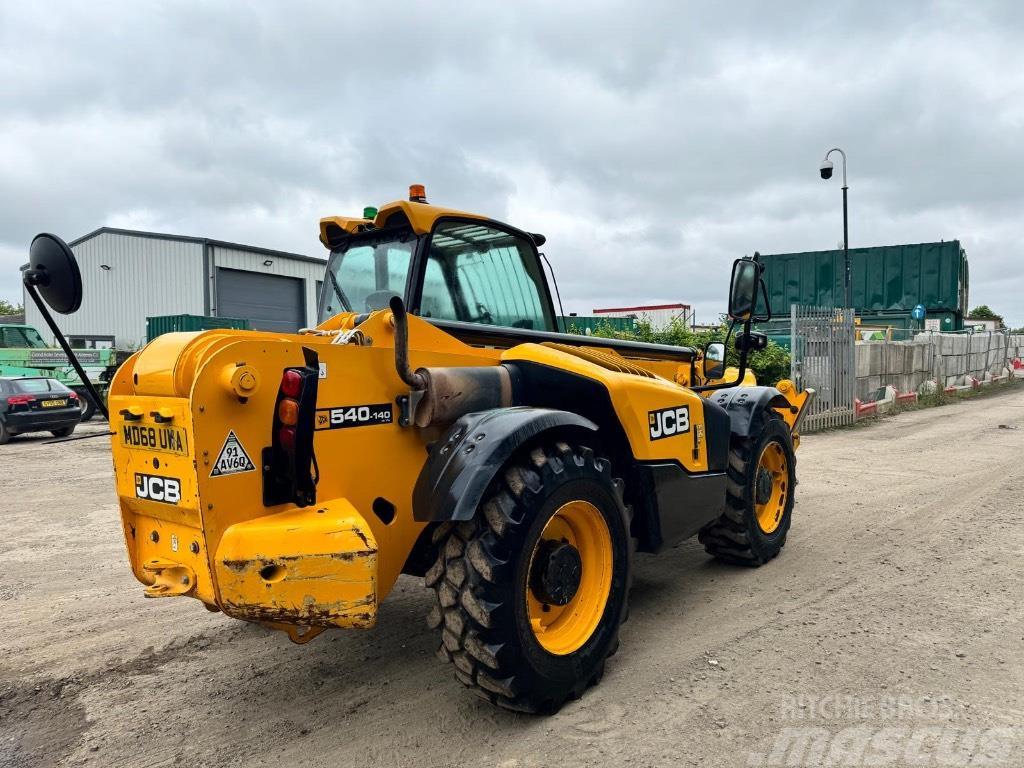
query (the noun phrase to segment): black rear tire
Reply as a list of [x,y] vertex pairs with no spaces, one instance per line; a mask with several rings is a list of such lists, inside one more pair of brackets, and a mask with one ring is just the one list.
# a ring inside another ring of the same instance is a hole
[[98,410],[89,393],[85,390],[78,392],[81,410],[82,411],[81,422],[87,422],[91,420]]
[[61,438],[69,436],[75,431],[76,425],[73,425],[56,430],[52,430],[51,434],[56,437]]
[[[439,526],[433,537],[440,554],[425,576],[426,585],[435,592],[436,603],[428,618],[428,624],[442,633],[438,657],[453,664],[456,678],[486,700],[510,710],[548,714],[558,710],[566,700],[576,698],[602,677],[606,658],[617,649],[619,627],[626,615],[632,564],[632,543],[629,533],[629,516],[622,500],[622,482],[612,478],[609,461],[594,456],[592,449],[562,442],[537,448],[505,466],[487,492],[473,520]],[[543,648],[530,621],[528,595],[537,596],[530,570],[545,526],[565,505],[582,501],[596,509],[607,526],[611,567],[607,599],[594,614],[597,623],[575,651],[555,654]]]
[[[725,562],[749,566],[760,566],[777,556],[785,544],[791,522],[795,488],[795,458],[791,434],[786,424],[778,414],[771,410],[766,417],[760,433],[752,438],[734,438],[730,451],[727,482],[727,507],[724,514],[700,531],[698,538],[708,553]],[[784,483],[785,497],[777,520],[771,521],[775,528],[767,533],[758,519],[756,501],[760,458],[766,450],[777,451],[785,460],[785,470],[780,481]]]
[[0,445],[6,445],[10,440],[12,433],[8,429],[3,421],[0,421]]

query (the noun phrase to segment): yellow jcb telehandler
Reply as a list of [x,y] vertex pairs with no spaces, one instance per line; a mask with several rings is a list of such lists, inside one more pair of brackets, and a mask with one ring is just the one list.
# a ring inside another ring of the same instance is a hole
[[[788,534],[794,501],[796,433],[810,395],[786,383],[756,387],[747,369],[747,355],[767,342],[750,329],[764,294],[757,257],[733,264],[728,310],[740,356],[738,369],[724,369],[724,344],[699,350],[560,333],[538,250],[546,239],[489,218],[430,205],[416,186],[408,199],[366,210],[363,217],[322,219],[319,238],[330,251],[317,327],[291,334],[228,329],[160,335],[117,371],[108,396],[113,459],[128,557],[147,597],[191,597],[229,616],[283,630],[303,643],[329,627],[374,627],[379,606],[402,573],[424,578],[435,599],[427,621],[439,634],[439,655],[463,684],[497,705],[520,711],[551,712],[599,680],[626,615],[634,551],[653,553],[695,534],[713,557],[744,565],[759,566],[779,554]],[[59,237],[41,234],[33,241],[25,286],[59,336],[42,300],[61,313],[76,310],[83,290],[73,254]]]

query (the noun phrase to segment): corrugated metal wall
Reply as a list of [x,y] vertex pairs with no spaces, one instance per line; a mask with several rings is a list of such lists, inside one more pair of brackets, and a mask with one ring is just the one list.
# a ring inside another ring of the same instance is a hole
[[[317,285],[324,275],[325,264],[315,258],[307,261],[272,252],[260,252],[200,242],[177,241],[167,238],[111,232],[103,232],[73,247],[82,273],[84,296],[81,309],[73,315],[56,315],[57,324],[65,334],[72,336],[114,337],[119,349],[136,349],[145,344],[147,336],[146,317],[166,315],[218,315],[216,304],[216,272],[219,267],[302,279],[303,287],[305,325],[314,326],[317,319]],[[26,322],[38,328],[48,342],[53,340],[39,312],[26,296]]]
[[[146,344],[146,316],[170,314],[204,314],[203,248],[202,244],[111,233],[102,233],[73,247],[82,274],[84,293],[81,309],[73,315],[55,315],[58,326],[66,335],[87,336],[114,336],[116,347],[123,349],[134,349]],[[26,322],[36,327],[48,342],[53,343],[52,336],[36,307],[26,295]]]
[[[318,261],[306,261],[224,247],[214,245],[212,249],[212,267],[214,271],[219,267],[231,269],[245,270],[265,274],[299,278],[304,280],[304,286],[306,325],[311,327],[317,324],[317,304],[316,283],[324,278],[325,264]],[[212,316],[219,314],[215,305],[210,307]],[[213,284],[210,296],[217,296],[215,286]],[[271,261],[269,266],[263,262]]]

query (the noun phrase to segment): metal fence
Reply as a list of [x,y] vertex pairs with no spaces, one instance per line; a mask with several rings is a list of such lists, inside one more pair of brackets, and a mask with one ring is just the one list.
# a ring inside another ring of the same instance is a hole
[[854,423],[855,418],[854,398],[856,377],[854,310],[795,305],[791,305],[791,377],[800,392],[811,387],[817,393],[802,424],[801,431],[808,432]]

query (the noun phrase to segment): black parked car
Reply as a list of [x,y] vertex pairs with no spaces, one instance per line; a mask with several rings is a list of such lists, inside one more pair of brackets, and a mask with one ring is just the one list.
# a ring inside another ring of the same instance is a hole
[[12,435],[28,432],[50,431],[56,437],[64,437],[71,434],[81,419],[82,412],[77,394],[55,379],[0,377],[0,445],[7,443]]

